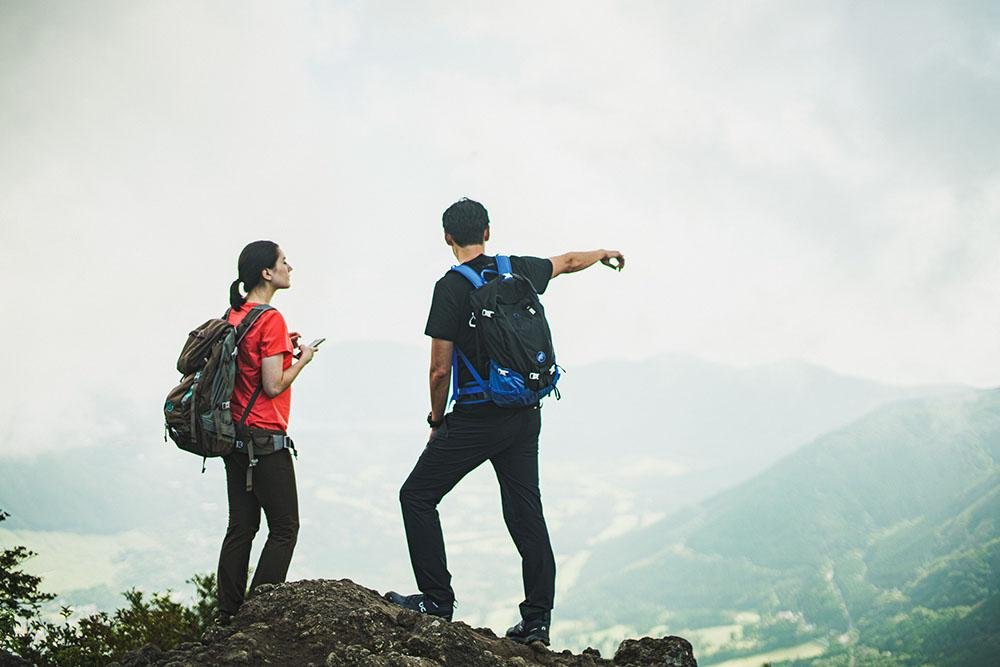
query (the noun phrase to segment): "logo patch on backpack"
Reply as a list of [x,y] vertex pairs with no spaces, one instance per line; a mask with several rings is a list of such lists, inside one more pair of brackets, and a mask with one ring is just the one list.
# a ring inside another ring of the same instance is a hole
[[536,359],[539,364],[541,364],[545,362],[547,358],[547,356],[544,351],[539,351],[536,356]]

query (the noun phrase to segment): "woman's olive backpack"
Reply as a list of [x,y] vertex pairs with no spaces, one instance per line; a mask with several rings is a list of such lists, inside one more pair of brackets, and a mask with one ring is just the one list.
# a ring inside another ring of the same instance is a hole
[[[224,456],[233,452],[236,436],[230,405],[236,373],[238,347],[248,331],[264,312],[271,309],[270,305],[262,304],[253,307],[237,327],[228,322],[229,309],[221,319],[211,319],[190,333],[177,362],[177,369],[183,376],[181,382],[167,395],[164,407],[166,427],[164,441],[168,434],[179,448],[206,458]],[[244,412],[244,422],[261,391],[258,386]]]

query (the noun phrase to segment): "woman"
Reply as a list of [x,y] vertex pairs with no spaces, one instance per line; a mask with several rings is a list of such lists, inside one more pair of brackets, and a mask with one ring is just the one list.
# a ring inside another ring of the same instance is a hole
[[[218,572],[219,623],[228,624],[244,600],[252,540],[259,527],[261,508],[267,520],[268,536],[251,584],[251,593],[259,584],[284,582],[296,541],[299,524],[296,485],[292,460],[286,437],[291,399],[290,386],[304,367],[313,359],[315,348],[297,343],[300,335],[288,332],[284,318],[276,309],[268,308],[250,327],[238,347],[237,372],[231,402],[233,420],[237,425],[237,449],[225,458],[229,513],[228,528],[221,550]],[[238,279],[231,285],[229,322],[235,326],[256,306],[269,304],[277,291],[289,288],[291,268],[280,246],[270,241],[255,241],[244,248],[238,260]],[[245,287],[246,297],[241,296],[240,283]],[[295,347],[300,351],[293,363]]]

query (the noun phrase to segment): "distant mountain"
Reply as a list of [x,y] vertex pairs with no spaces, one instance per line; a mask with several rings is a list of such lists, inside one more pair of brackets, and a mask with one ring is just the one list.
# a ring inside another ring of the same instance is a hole
[[[700,500],[751,476],[808,441],[848,423],[888,402],[955,391],[955,386],[899,387],[841,374],[810,364],[792,361],[740,368],[721,365],[682,355],[664,355],[641,361],[609,361],[580,366],[569,365],[560,386],[563,400],[546,400],[542,441],[543,464],[559,470],[595,469],[631,474],[627,486],[637,486],[636,515],[648,514]],[[322,362],[329,372],[304,374],[295,387],[295,422],[313,429],[329,426],[363,429],[367,427],[409,429],[419,426],[427,408],[427,349],[379,342],[352,342],[324,349]],[[663,474],[670,474],[671,484],[660,484]]]
[[[792,362],[740,369],[722,366],[683,356],[663,356],[643,362],[605,362],[568,371],[563,385],[564,400],[547,400],[542,444],[543,465],[552,471],[545,484],[577,488],[571,476],[596,474],[611,482],[620,475],[622,492],[635,492],[631,512],[638,516],[698,501],[776,460],[802,442],[844,424],[882,404],[915,395],[941,393],[945,388],[900,388],[843,376],[815,366]],[[97,413],[109,422],[79,427],[99,434],[100,447],[55,446],[50,443],[29,443],[0,467],[0,502],[14,513],[8,525],[22,528],[110,533],[163,522],[176,514],[150,511],[169,503],[181,507],[207,501],[200,479],[190,474],[201,462],[164,443],[158,397],[138,406],[133,399],[97,396]],[[385,342],[354,342],[323,348],[322,372],[305,373],[295,385],[292,434],[298,438],[305,462],[344,471],[418,453],[425,435],[427,351]],[[177,376],[166,368],[163,395]],[[45,453],[25,459],[24,450],[34,447]],[[586,531],[594,529],[593,516],[587,516]],[[664,473],[670,475],[670,485],[661,484]],[[369,444],[344,446],[361,440]]]
[[764,467],[808,441],[856,419],[880,405],[896,400],[945,393],[956,387],[899,387],[839,374],[815,365],[792,361],[740,368],[719,365],[688,356],[667,355],[640,362],[609,361],[567,371],[563,384],[566,401],[559,405],[561,425],[588,423],[588,427],[574,443],[580,450],[613,458],[622,447],[634,455],[665,454],[754,469]]
[[[641,363],[611,362],[569,369],[563,387],[564,400],[546,402],[540,457],[545,509],[560,565],[560,590],[573,588],[573,574],[596,546],[705,499],[778,459],[796,443],[847,423],[871,409],[915,394],[941,392],[941,388],[909,389],[886,386],[794,362],[739,370],[684,357],[661,357]],[[99,396],[98,414],[110,421],[92,425],[102,446],[82,448],[42,446],[43,455],[3,460],[0,466],[0,507],[13,514],[5,526],[41,554],[35,563],[42,574],[59,571],[57,590],[76,604],[114,600],[117,592],[132,586],[182,589],[190,574],[212,570],[227,516],[221,462],[209,460],[207,474],[199,475],[201,460],[163,442],[159,396],[137,403],[134,397]],[[386,588],[411,581],[397,498],[398,489],[426,442],[427,351],[419,348],[365,341],[324,347],[321,358],[293,387],[292,433],[300,451],[297,471],[302,528],[291,577],[350,576]],[[510,599],[520,593],[519,564],[501,516],[495,479],[488,465],[470,475],[442,504],[442,519],[465,618],[484,624],[509,622]],[[84,550],[107,567],[87,567],[71,553]],[[176,376],[164,369],[164,395]]]
[[729,628],[733,636],[714,645],[715,655],[698,654],[701,664],[816,640],[823,641],[827,655],[854,653],[891,661],[926,660],[934,664],[963,664],[959,656],[981,656],[1000,649],[1000,451],[1000,390],[902,402],[888,406],[809,444],[752,479],[695,507],[596,548],[560,608],[565,615],[585,619],[576,641],[584,642],[602,627],[663,625],[671,631],[703,627]]

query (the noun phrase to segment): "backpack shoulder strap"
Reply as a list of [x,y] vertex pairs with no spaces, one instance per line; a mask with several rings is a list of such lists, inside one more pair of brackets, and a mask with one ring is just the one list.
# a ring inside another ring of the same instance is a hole
[[274,308],[267,304],[259,304],[251,309],[237,327],[237,336],[236,345],[238,346],[253,325],[263,313]]
[[[237,335],[236,346],[233,352],[234,356],[243,338],[258,319],[265,312],[274,308],[267,304],[259,304],[251,309],[237,327]],[[261,379],[247,404],[240,422],[240,427],[245,429],[247,420],[254,405],[260,394],[263,390],[263,375],[261,375]],[[254,462],[251,466],[256,464],[253,456],[252,437],[248,443],[248,451],[250,459]],[[247,491],[252,490],[251,481],[252,467],[248,468],[247,483]]]
[[512,275],[513,273],[510,257],[505,255],[495,255],[495,261],[497,266],[497,270],[501,277],[506,277]]
[[467,265],[462,264],[451,267],[450,271],[454,271],[462,275],[471,282],[476,289],[478,289],[486,283],[481,276]]

